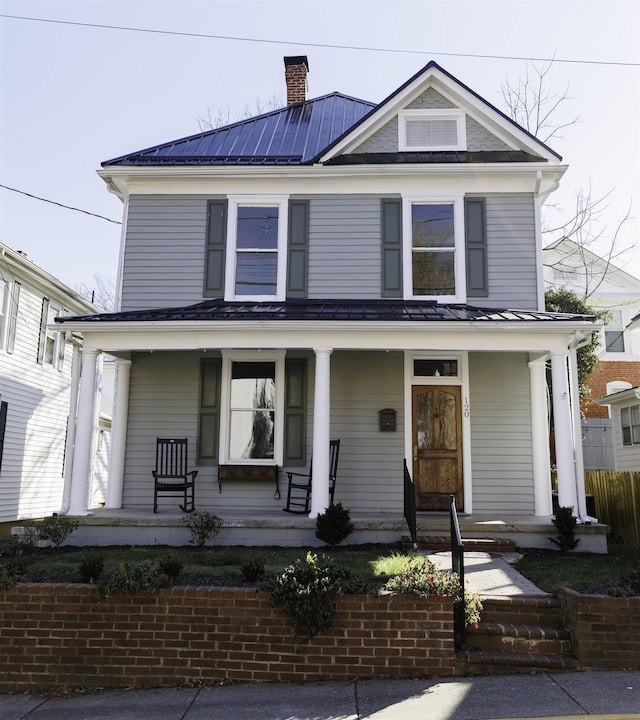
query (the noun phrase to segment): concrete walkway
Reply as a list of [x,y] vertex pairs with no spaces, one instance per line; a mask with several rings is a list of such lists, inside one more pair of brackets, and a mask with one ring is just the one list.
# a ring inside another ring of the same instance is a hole
[[6,720],[185,720],[453,720],[560,717],[640,718],[640,672],[586,672],[578,673],[456,678],[429,680],[377,680],[297,684],[241,684],[218,687],[112,691],[48,699],[30,695],[0,695],[0,718]]

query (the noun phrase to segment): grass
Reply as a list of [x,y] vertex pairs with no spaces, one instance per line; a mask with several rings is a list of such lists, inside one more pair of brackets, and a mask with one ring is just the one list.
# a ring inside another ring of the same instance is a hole
[[569,553],[563,554],[554,551],[544,552],[530,551],[513,566],[541,589],[554,594],[558,587],[564,586],[580,592],[626,594],[623,589],[629,585],[628,578],[640,572],[640,548],[627,545],[609,543],[608,554]]
[[[391,577],[398,574],[406,563],[406,557],[397,545],[361,545],[315,548],[220,546],[211,545],[201,549],[192,546],[174,547],[152,546],[116,546],[92,548],[66,547],[26,551],[24,555],[26,565],[24,579],[28,582],[81,582],[79,567],[88,554],[98,554],[104,557],[104,575],[111,573],[122,563],[136,565],[146,560],[157,562],[170,555],[184,565],[176,584],[207,584],[246,585],[241,567],[251,558],[264,563],[265,576],[274,577],[298,558],[304,558],[309,550],[317,554],[325,554],[360,578],[373,590],[379,588]],[[608,555],[572,553],[564,555],[556,551],[528,551],[514,567],[543,590],[554,594],[561,585],[578,591],[619,594],[637,594],[640,581],[640,548],[610,543]],[[0,565],[9,556],[0,546]]]
[[[67,547],[30,550],[23,555],[26,562],[24,582],[81,582],[79,564],[89,555],[101,555],[104,559],[104,575],[111,574],[120,564],[138,565],[146,560],[157,562],[169,556],[183,564],[177,584],[245,584],[241,567],[250,558],[260,561],[265,565],[265,576],[275,576],[296,559],[305,557],[310,548],[219,546],[209,546],[202,549],[190,546],[176,547],[148,546],[110,546],[86,548]],[[394,546],[384,545],[355,546],[312,548],[313,553],[330,555],[337,564],[347,568],[373,588],[381,586],[388,578],[387,568],[392,556],[402,557]]]

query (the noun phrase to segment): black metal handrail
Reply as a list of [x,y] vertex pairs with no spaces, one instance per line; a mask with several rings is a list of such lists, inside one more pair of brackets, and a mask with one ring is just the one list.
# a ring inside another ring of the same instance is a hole
[[449,504],[451,535],[452,571],[458,575],[461,590],[454,602],[454,641],[457,648],[460,652],[466,652],[466,625],[464,592],[465,588],[464,565],[464,546],[461,536],[457,514],[454,495],[449,495]]
[[404,461],[404,518],[407,524],[414,547],[417,546],[418,539],[417,532],[415,493],[414,483],[407,468],[406,458]]

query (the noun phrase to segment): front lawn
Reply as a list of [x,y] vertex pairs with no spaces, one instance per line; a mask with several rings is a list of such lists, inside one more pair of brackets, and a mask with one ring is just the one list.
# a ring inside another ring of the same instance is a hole
[[589,554],[573,553],[563,554],[556,551],[527,551],[522,559],[513,566],[541,589],[554,594],[558,587],[564,586],[580,592],[620,595],[640,595],[640,547],[610,543],[608,554]]

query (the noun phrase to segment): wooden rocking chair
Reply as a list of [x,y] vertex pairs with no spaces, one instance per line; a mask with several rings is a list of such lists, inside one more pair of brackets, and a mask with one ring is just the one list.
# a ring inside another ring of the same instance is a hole
[[[312,482],[312,471],[313,461],[311,461],[310,468],[308,474],[292,472],[287,471],[288,483],[287,501],[286,506],[283,510],[291,513],[308,514],[310,510],[310,505]],[[340,444],[340,440],[330,440],[330,447],[329,490],[330,496],[330,503],[333,504],[337,471]],[[299,481],[294,478],[301,478]]]
[[156,468],[152,472],[154,480],[154,513],[157,513],[158,493],[183,494],[183,505],[178,506],[184,513],[192,513],[195,509],[195,480],[198,470],[187,471],[187,438],[176,439],[172,438],[157,438],[156,453]]

